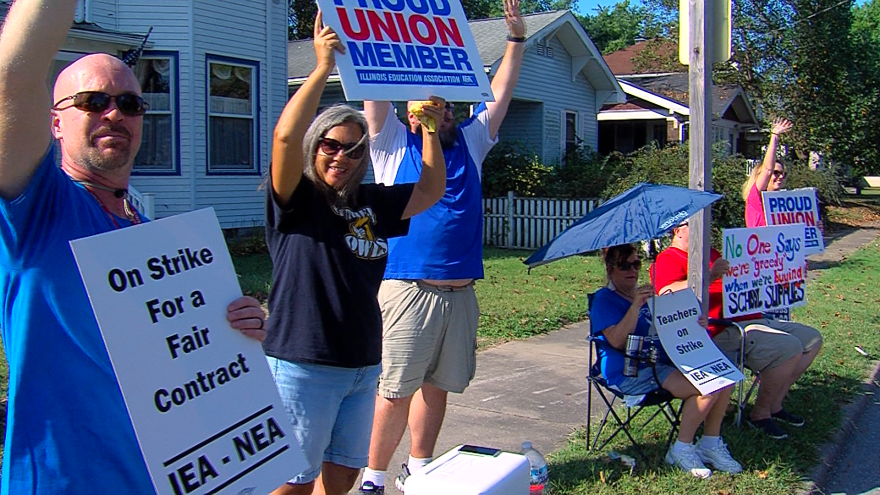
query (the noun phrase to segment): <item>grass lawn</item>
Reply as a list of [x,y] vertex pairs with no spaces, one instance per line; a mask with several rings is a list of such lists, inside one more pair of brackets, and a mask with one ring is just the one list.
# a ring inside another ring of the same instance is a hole
[[[803,484],[803,477],[817,461],[817,449],[839,426],[842,406],[853,399],[871,366],[880,355],[880,335],[874,330],[880,321],[875,309],[880,302],[880,243],[875,241],[838,265],[824,270],[819,277],[808,283],[808,306],[794,310],[794,319],[814,326],[822,331],[825,341],[824,348],[812,366],[791,391],[785,407],[809,419],[804,429],[791,429],[791,437],[787,441],[777,442],[763,438],[755,431],[747,427],[740,429],[732,425],[731,413],[722,432],[732,453],[745,467],[744,473],[736,476],[720,474],[702,482],[667,466],[663,460],[662,446],[668,429],[659,423],[646,428],[635,438],[648,446],[647,454],[652,458],[647,466],[638,466],[634,474],[620,463],[607,459],[606,452],[612,449],[635,456],[634,450],[622,439],[616,439],[601,453],[587,452],[583,431],[572,436],[567,448],[549,455],[552,486],[557,494],[615,493],[662,494],[666,493],[743,494],[775,494],[796,492]],[[872,356],[866,358],[853,349],[858,344]]]

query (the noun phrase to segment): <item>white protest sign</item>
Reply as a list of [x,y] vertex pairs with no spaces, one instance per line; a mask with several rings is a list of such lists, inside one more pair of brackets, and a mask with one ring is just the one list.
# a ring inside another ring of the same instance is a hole
[[730,267],[723,278],[723,316],[728,317],[758,313],[805,305],[805,278],[804,229],[799,225],[736,229],[724,229],[723,234],[723,258],[729,261]]
[[804,253],[808,255],[824,252],[825,248],[824,239],[816,224],[820,221],[816,192],[816,188],[804,188],[795,190],[775,191],[765,191],[762,196],[766,222],[768,226],[774,225],[804,224]]
[[317,0],[323,14],[323,22],[333,28],[346,48],[346,54],[336,54],[336,62],[345,95],[347,100],[427,100],[429,96],[436,95],[451,101],[494,101],[493,94],[460,0]]
[[654,324],[664,349],[671,360],[687,379],[704,395],[708,394],[742,380],[744,376],[724,355],[712,341],[706,329],[699,325],[698,320],[701,313],[699,303],[690,288],[654,298]]
[[206,209],[70,242],[155,488],[158,494],[268,493],[307,467],[276,389],[259,342],[231,328],[226,318],[226,306],[242,294],[219,224],[212,209]]

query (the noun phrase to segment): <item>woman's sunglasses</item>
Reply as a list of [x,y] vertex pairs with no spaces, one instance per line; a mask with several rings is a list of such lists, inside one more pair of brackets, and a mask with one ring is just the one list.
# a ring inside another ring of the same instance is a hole
[[361,159],[364,155],[366,148],[363,143],[363,139],[355,143],[342,143],[333,139],[324,137],[320,139],[318,143],[320,152],[325,155],[330,156],[334,156],[341,151],[348,157],[354,160]]
[[622,271],[628,271],[633,268],[638,272],[641,268],[642,264],[641,260],[637,260],[633,262],[625,261],[621,261],[616,264],[617,268]]
[[[115,99],[116,106],[122,114],[131,117],[136,117],[144,115],[149,106],[142,97],[131,93],[125,93],[118,95],[111,95],[103,92],[93,91],[84,91],[61,99],[53,105],[53,110],[63,110],[72,107],[85,112],[101,113],[108,109],[112,101]],[[72,100],[70,107],[59,108],[59,105],[68,100]]]
[[781,179],[785,178],[785,171],[779,170],[772,170],[772,175],[774,178]]

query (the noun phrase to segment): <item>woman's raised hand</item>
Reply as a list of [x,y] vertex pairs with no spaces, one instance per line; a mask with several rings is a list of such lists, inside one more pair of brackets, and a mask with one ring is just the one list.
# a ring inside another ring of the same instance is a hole
[[782,134],[789,131],[793,126],[792,122],[786,119],[780,118],[776,118],[773,122],[771,130],[771,133],[777,135]]
[[331,67],[335,66],[335,51],[344,54],[345,48],[338,36],[333,29],[328,26],[323,26],[322,19],[322,13],[319,9],[314,24],[314,42],[317,59],[317,66],[325,65]]

